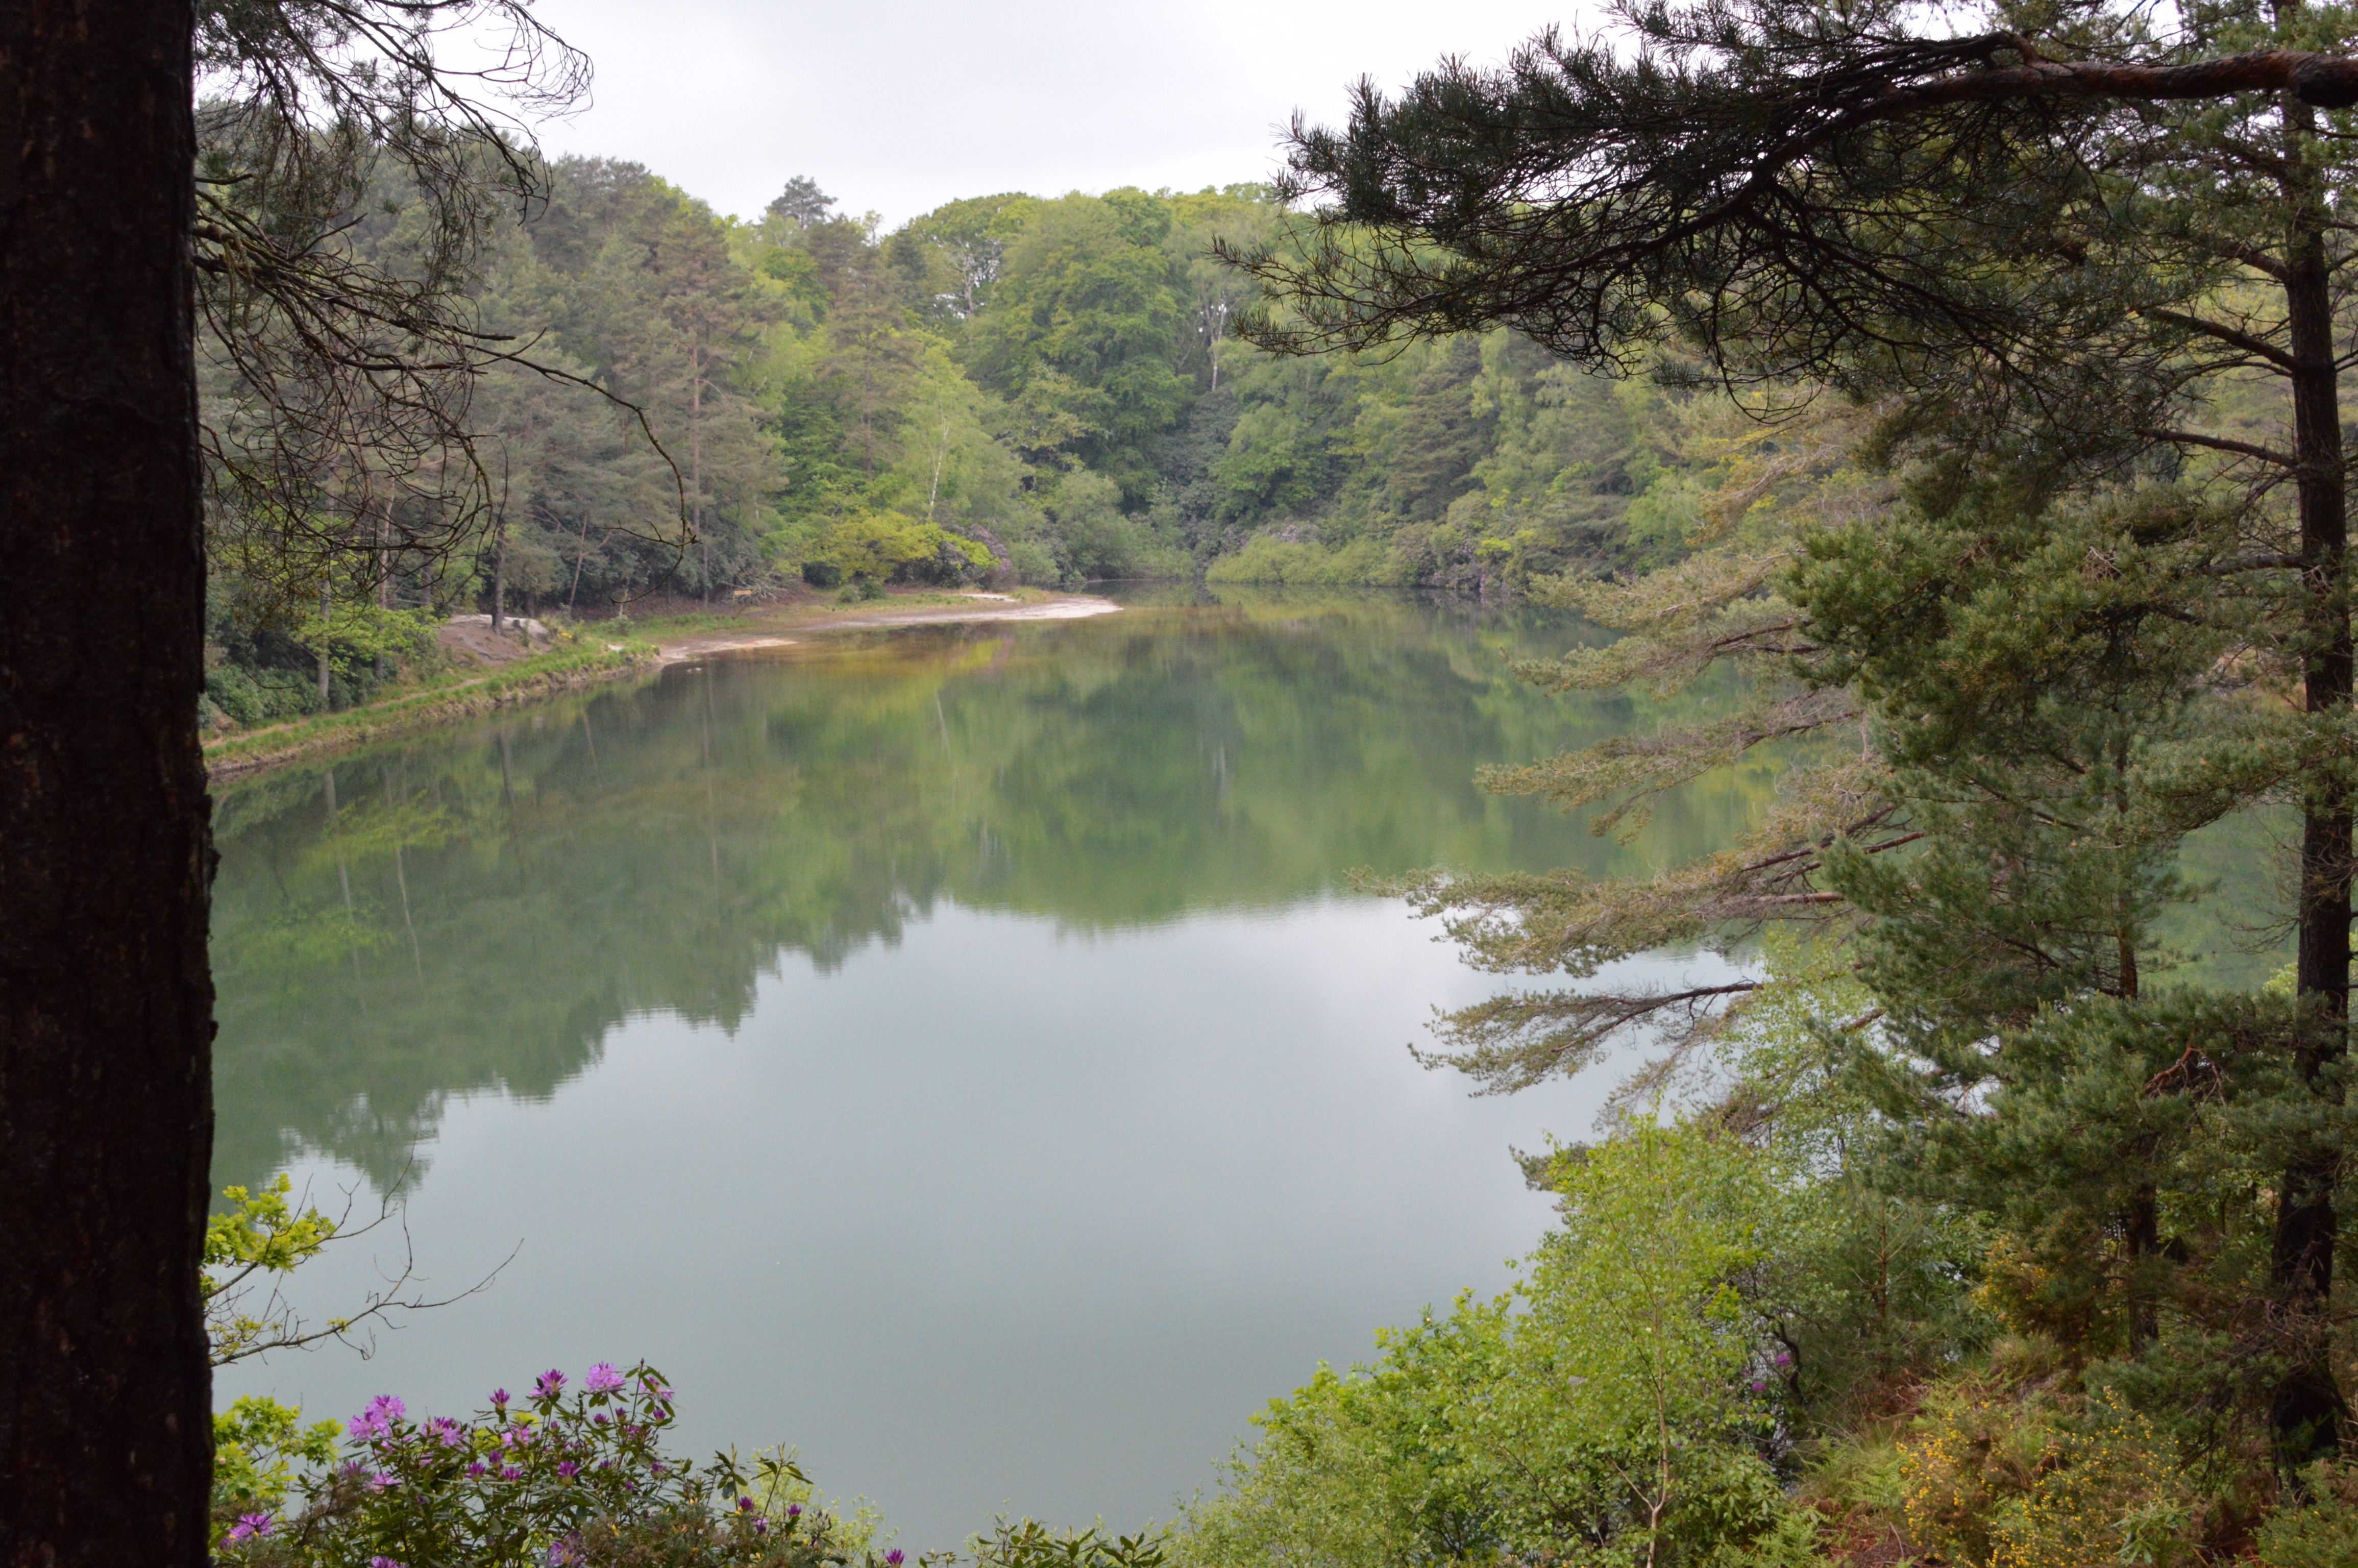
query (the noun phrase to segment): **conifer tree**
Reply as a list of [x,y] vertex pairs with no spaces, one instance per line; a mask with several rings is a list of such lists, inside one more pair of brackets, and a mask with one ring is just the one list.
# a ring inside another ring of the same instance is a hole
[[[2347,6],[2198,5],[2170,31],[2136,6],[1997,5],[1952,32],[1887,0],[1837,7],[1794,0],[1623,6],[1624,43],[1543,34],[1496,71],[1449,62],[1391,99],[1363,83],[1344,130],[1295,127],[1284,196],[1328,198],[1309,243],[1239,255],[1286,303],[1245,326],[1264,347],[1293,351],[1509,323],[1575,361],[1616,366],[1674,337],[1723,384],[1812,381],[1880,410],[1880,453],[1998,466],[2049,496],[2176,470],[2230,518],[2170,589],[2217,579],[2249,584],[2233,632],[2294,709],[2251,724],[2176,781],[2178,799],[2218,808],[2282,787],[2302,808],[2296,990],[2305,1022],[2285,1044],[2294,1076],[2320,1103],[2337,1101],[2348,1014],[2353,791],[2347,742],[2353,689],[2340,372],[2349,356],[2340,309],[2353,251],[2339,211],[2352,181],[2342,115],[2358,101],[2358,61],[2343,57],[2356,16]],[[1593,963],[1649,935],[1844,901],[1837,881],[1869,891],[1861,860],[1917,834],[1887,780],[1827,799],[1758,846],[1637,903],[1550,888],[1424,889],[1436,906],[1470,902],[1485,957],[1540,968]],[[2275,1311],[2289,1325],[2321,1321],[2331,1298],[2339,1149],[2323,1138],[2280,1147],[2271,1263]],[[1851,686],[1822,684],[1682,749],[1634,749],[1538,784],[1560,795],[1659,785],[1681,764],[1857,718]],[[2321,1336],[2303,1340],[2276,1387],[2270,1419],[2288,1465],[2335,1446],[2345,1414]],[[1823,652],[1812,611],[1779,620],[1738,572],[1710,612],[1735,624],[1705,654],[1772,646],[1812,661]],[[1492,1034],[1572,1018],[1571,1045],[1650,1011],[1711,1001],[1698,993],[1631,1004],[1511,1002],[1466,1022]],[[2270,384],[2273,406],[2256,421],[2223,421],[2213,397],[2223,382]],[[1880,734],[1913,715],[1884,709]]]

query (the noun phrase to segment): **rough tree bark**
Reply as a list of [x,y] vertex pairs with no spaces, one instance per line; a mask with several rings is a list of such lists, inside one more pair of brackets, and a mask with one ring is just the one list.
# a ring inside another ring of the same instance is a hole
[[0,622],[0,1563],[203,1564],[211,1456],[210,1386],[198,1285],[210,1156],[211,995],[206,957],[209,810],[195,722],[201,679],[203,574],[192,358],[192,8],[187,0],[6,0],[0,9],[0,545],[10,584]]
[[[2351,708],[2356,673],[2347,579],[2347,505],[2331,283],[2324,239],[2331,214],[2299,155],[2316,129],[2310,109],[2287,94],[2287,140],[2294,156],[2284,286],[2293,396],[2301,567],[2304,695],[2307,712],[2336,720]],[[2334,1373],[2326,1324],[2331,1301],[2339,1160],[2323,1151],[2293,1162],[2281,1179],[2272,1254],[2272,1279],[2293,1336],[2290,1368],[2272,1398],[2271,1422],[2281,1459],[2291,1468],[2338,1450],[2348,1413]],[[2328,770],[2304,799],[2296,975],[2298,995],[2315,1009],[2320,1027],[2300,1049],[2298,1069],[2314,1086],[2344,1054],[2349,1013],[2353,814],[2350,789]]]

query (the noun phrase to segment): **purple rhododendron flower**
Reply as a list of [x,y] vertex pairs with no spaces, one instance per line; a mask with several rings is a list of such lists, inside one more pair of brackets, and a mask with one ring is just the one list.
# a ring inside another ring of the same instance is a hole
[[491,1402],[496,1407],[503,1407],[509,1402],[510,1397],[508,1391],[502,1388],[493,1390],[491,1396]]
[[574,1478],[579,1473],[579,1465],[570,1459],[560,1463],[557,1467],[557,1473],[568,1480]]
[[884,1560],[890,1568],[899,1568],[904,1560],[903,1552],[896,1548],[887,1552]]
[[470,1464],[467,1467],[467,1474],[473,1477],[480,1477],[487,1473],[487,1467],[482,1462],[478,1461]]
[[554,1399],[561,1393],[566,1382],[565,1375],[559,1370],[553,1368],[540,1376],[535,1384],[535,1391],[542,1398]]
[[1781,1351],[1774,1357],[1774,1364],[1781,1368],[1791,1365],[1792,1358],[1790,1353]]
[[758,1534],[766,1534],[767,1523],[765,1519],[756,1518],[753,1522],[753,1530]]
[[593,1366],[584,1377],[584,1391],[594,1394],[612,1392],[624,1387],[626,1380],[610,1363],[601,1362]]
[[503,1480],[514,1480],[520,1478],[523,1473],[520,1468],[513,1465],[503,1465],[500,1472],[500,1478]]
[[1751,1391],[1757,1394],[1764,1392],[1767,1386],[1763,1380],[1755,1379],[1750,1383]]
[[790,1504],[786,1511],[787,1517],[791,1519],[798,1518],[802,1511],[800,1505],[796,1504]]
[[371,1490],[382,1491],[396,1484],[395,1478],[386,1473],[380,1471],[370,1474],[367,1484]]
[[741,1496],[737,1502],[737,1507],[740,1511],[751,1511],[754,1506],[753,1500],[749,1497]]
[[353,1438],[374,1442],[390,1434],[393,1422],[406,1415],[406,1406],[399,1398],[390,1395],[382,1395],[372,1400],[367,1409],[349,1422],[347,1430]]
[[405,1568],[404,1564],[387,1556],[378,1555],[372,1558],[370,1562],[370,1568]]
[[275,1519],[267,1513],[249,1513],[241,1516],[236,1523],[228,1533],[226,1541],[233,1543],[268,1534],[274,1527]]

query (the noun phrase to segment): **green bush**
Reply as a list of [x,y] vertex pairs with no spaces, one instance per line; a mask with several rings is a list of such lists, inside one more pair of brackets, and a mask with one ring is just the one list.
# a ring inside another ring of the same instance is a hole
[[1216,561],[1206,573],[1209,580],[1239,583],[1270,583],[1297,586],[1403,586],[1415,581],[1415,564],[1370,537],[1357,539],[1335,550],[1319,544],[1262,535],[1249,541],[1238,552]]
[[1770,1459],[1774,1430],[1758,1367],[1770,1356],[1738,1285],[1762,1264],[1782,1203],[1759,1153],[1701,1127],[1637,1123],[1595,1149],[1556,1162],[1563,1215],[1512,1293],[1487,1303],[1462,1297],[1449,1316],[1380,1336],[1378,1362],[1342,1375],[1328,1369],[1256,1419],[1262,1436],[1233,1462],[1228,1492],[1191,1510],[1175,1549],[1182,1562],[1203,1568],[1263,1568],[1271,1562],[1303,1561],[1349,1568],[1520,1561],[1714,1568],[1810,1563],[1815,1556],[1813,1519],[1792,1507]]
[[2275,1514],[2255,1532],[2259,1561],[2269,1568],[2346,1568],[2358,1562],[2358,1464],[2316,1465],[2303,1476],[2308,1497]]

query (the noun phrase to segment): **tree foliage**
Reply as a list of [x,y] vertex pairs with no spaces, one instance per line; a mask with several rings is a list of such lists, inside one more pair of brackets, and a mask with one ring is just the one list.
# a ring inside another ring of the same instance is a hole
[[[1830,396],[1865,410],[1851,452],[1888,488],[1868,511],[1840,514],[1859,486],[1829,465],[1820,518],[1733,515],[1704,558],[1630,589],[1565,589],[1642,634],[1628,652],[1568,661],[1548,678],[1598,683],[1744,658],[1774,672],[1758,705],[1723,721],[1502,776],[1497,783],[1626,814],[1661,785],[1765,744],[1817,744],[1830,759],[1752,844],[1639,888],[1431,879],[1412,888],[1493,967],[1587,976],[1621,952],[1793,916],[1838,921],[1877,1006],[1857,1021],[1914,1071],[1915,1128],[2037,1098],[2012,1071],[2071,1075],[2027,1044],[2058,1010],[2128,1001],[2158,1048],[2179,1028],[2143,981],[2183,836],[2228,812],[2278,799],[2301,812],[2292,1012],[2224,1033],[2216,1068],[2270,1102],[2284,1141],[2246,1129],[2242,1156],[2277,1162],[2265,1300],[2282,1357],[2267,1416],[2287,1470],[2335,1447],[2345,1405],[2334,1363],[2337,1134],[2350,973],[2353,676],[2341,371],[2348,362],[2345,114],[2358,96],[2346,7],[2195,6],[2170,28],[2137,7],[1992,7],[1951,27],[1905,7],[1752,1],[1623,8],[1619,38],[1539,37],[1498,71],[1446,63],[1393,99],[1364,88],[1343,130],[1296,129],[1282,195],[1331,198],[1305,236],[1232,254],[1277,292],[1245,333],[1281,352],[1510,325],[1576,362],[1627,365],[1671,345],[1669,372],[1796,407],[1782,423],[1804,442]],[[1749,985],[1646,997],[1540,992],[1458,1015],[1458,1058],[1502,1086],[1585,1063],[1618,1030],[1671,1019],[1698,1040]],[[2150,1190],[2115,1216],[2138,1275],[2185,1241],[2159,1236]],[[1832,761],[1836,735],[1856,726],[1855,762]],[[2165,1073],[2153,1094],[2197,1092]]]

